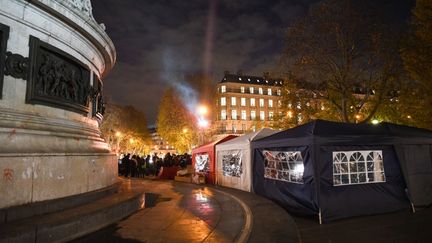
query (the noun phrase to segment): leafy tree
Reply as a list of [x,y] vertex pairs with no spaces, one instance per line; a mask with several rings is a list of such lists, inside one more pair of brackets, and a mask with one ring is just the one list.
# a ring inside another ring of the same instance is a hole
[[148,153],[151,144],[151,140],[147,125],[146,118],[143,112],[138,111],[134,107],[130,106],[125,107],[113,104],[109,104],[106,106],[106,110],[101,127],[102,134],[111,148],[117,152],[141,153],[142,154]]
[[172,88],[168,88],[165,92],[160,104],[157,120],[157,131],[159,135],[176,148],[179,153],[183,153],[191,150],[193,144],[196,144],[196,140],[197,136],[196,131],[196,119],[187,109],[179,97]]
[[[377,13],[376,9],[366,1],[342,0],[329,0],[320,3],[313,7],[305,18],[292,26],[287,30],[286,48],[284,52],[283,63],[297,80],[303,80],[308,83],[324,83],[324,92],[316,93],[321,97],[316,97],[329,105],[330,110],[337,111],[336,117],[329,117],[333,120],[340,120],[346,122],[366,122],[373,118],[375,114],[380,107],[399,76],[400,64],[396,50],[398,41],[397,31],[391,30],[390,26]],[[296,93],[298,99],[304,99]]]
[[432,1],[428,0],[417,0],[415,8],[412,11],[412,17],[411,24],[412,30],[405,43],[401,51],[405,69],[413,80],[409,88],[410,92],[408,97],[403,97],[405,102],[409,102],[415,100],[416,102],[410,106],[411,120],[418,126],[428,128],[432,128],[432,112],[430,108],[432,105],[432,25]]

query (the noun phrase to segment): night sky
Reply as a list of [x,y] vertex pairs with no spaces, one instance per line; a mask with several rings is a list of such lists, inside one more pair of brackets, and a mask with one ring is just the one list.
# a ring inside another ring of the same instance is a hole
[[[221,81],[225,70],[234,73],[241,69],[244,74],[261,76],[263,72],[273,72],[278,64],[284,41],[284,29],[307,13],[310,5],[318,0],[172,0],[92,0],[94,18],[99,23],[104,23],[108,34],[113,41],[117,51],[117,61],[113,70],[104,79],[104,93],[109,103],[125,105],[132,105],[146,114],[149,124],[155,124],[160,98],[168,85],[189,89],[184,80],[185,75],[204,72],[210,74],[214,82]],[[391,2],[393,8],[388,12],[399,16],[405,23],[413,1],[402,0],[392,1],[387,0],[382,2]],[[182,99],[193,100],[193,91],[189,91]]]

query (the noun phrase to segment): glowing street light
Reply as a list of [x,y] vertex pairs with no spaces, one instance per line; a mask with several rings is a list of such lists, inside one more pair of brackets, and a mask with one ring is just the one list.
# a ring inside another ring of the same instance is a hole
[[374,119],[370,122],[373,122],[371,123],[375,125],[379,124],[379,121],[376,119]]
[[208,112],[208,108],[204,105],[199,105],[197,109],[199,115],[201,116],[205,116]]
[[202,128],[206,128],[209,124],[209,123],[206,119],[202,118],[199,118],[198,121],[198,126]]

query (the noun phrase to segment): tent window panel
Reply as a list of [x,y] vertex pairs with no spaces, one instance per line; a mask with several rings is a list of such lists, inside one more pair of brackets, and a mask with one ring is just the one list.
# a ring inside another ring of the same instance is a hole
[[196,160],[195,167],[195,171],[200,172],[209,172],[210,170],[210,159],[209,154],[198,154],[196,155],[195,156],[195,162]]
[[228,151],[226,154],[222,155],[222,165],[223,175],[226,176],[237,177],[241,177],[243,171],[242,168],[242,152],[233,150],[234,151]]
[[341,175],[341,184],[349,184],[349,178],[348,174],[345,174]]
[[333,173],[336,174],[340,174],[341,172],[341,165],[339,163],[335,163],[333,166]]
[[366,179],[366,173],[359,173],[359,182],[362,183],[366,183],[367,182]]
[[354,184],[374,183],[381,182],[385,182],[384,163],[383,164],[382,150],[377,150],[373,151],[337,151],[333,152],[333,185],[338,186]]
[[357,164],[358,170],[358,172],[365,172],[365,163],[359,163]]
[[334,175],[333,180],[334,178],[334,185],[340,185],[341,183],[341,175]]
[[303,159],[300,151],[273,151],[263,150],[265,170],[264,177],[270,179],[283,181],[295,183],[303,183],[303,172],[304,170]]

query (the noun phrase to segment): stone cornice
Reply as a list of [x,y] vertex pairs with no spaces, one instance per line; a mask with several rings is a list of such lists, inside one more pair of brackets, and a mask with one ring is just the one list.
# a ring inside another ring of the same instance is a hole
[[7,109],[0,108],[0,142],[2,145],[0,148],[0,153],[45,153],[49,152],[62,153],[106,153],[110,151],[107,145],[101,137],[97,128],[85,124],[77,121],[66,120],[57,118],[51,118],[40,116],[36,114],[21,113]]

